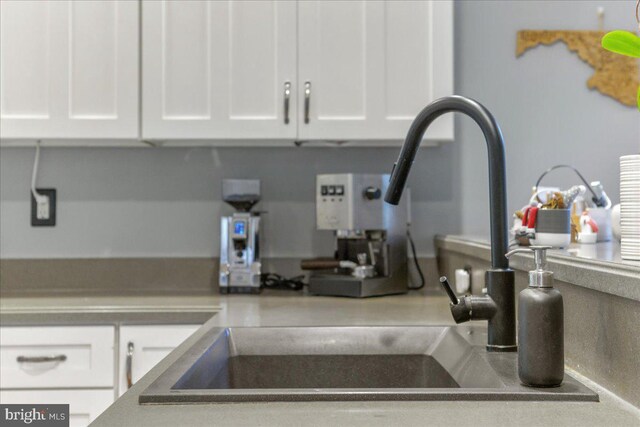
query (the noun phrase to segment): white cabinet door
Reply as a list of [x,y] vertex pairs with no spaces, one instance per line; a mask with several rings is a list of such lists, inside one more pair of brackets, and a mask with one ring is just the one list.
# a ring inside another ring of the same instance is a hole
[[[260,139],[293,140],[296,136],[296,1],[163,1],[149,0],[143,2],[143,138],[148,140],[179,139]],[[288,112],[285,116],[285,105],[288,101]],[[285,94],[287,83],[289,96]]]
[[69,413],[70,411],[69,424],[70,427],[80,427],[87,426],[93,421],[114,402],[114,389],[107,389],[105,390],[23,390],[17,391],[13,390],[0,392],[0,401],[4,404],[69,404]]
[[5,139],[21,139],[138,138],[139,4],[135,1],[29,1],[3,0],[0,4],[0,138]]
[[111,326],[37,326],[15,327],[0,327],[0,388],[22,389],[45,388],[81,388],[114,387],[115,355],[114,349],[115,341],[115,328]]
[[[453,93],[453,9],[451,1],[302,1],[298,3],[299,107],[299,138],[303,140],[362,140],[379,141],[404,139],[411,122],[423,107],[433,100]],[[453,139],[453,117],[447,114],[433,123],[425,137],[434,140]]]
[[143,325],[141,326],[120,326],[119,361],[120,371],[118,375],[119,392],[120,396],[129,389],[129,378],[132,385],[137,381],[201,326],[202,325]]

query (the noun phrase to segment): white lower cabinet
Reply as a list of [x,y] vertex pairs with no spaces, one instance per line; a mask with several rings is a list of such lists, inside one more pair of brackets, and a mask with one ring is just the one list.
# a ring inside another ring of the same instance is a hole
[[[116,325],[106,326],[16,326],[0,327],[0,401],[4,404],[70,404],[70,426],[86,426],[94,420],[122,394],[129,388],[128,382],[135,383],[160,361],[202,325],[150,325],[120,326],[120,341],[116,341]],[[116,348],[119,348],[119,369],[116,368]]]
[[118,375],[119,391],[120,396],[124,393],[137,381],[201,326],[201,325],[139,325],[134,326],[121,326],[120,330],[119,361],[120,371]]
[[29,326],[25,327],[0,327],[0,401],[4,404],[70,404],[70,426],[86,426],[113,403],[115,396],[114,383],[115,361],[115,326]]
[[0,391],[0,401],[4,404],[69,404],[70,416],[70,427],[80,427],[89,425],[94,420],[107,408],[114,402],[114,389],[105,389],[103,390],[7,390]]

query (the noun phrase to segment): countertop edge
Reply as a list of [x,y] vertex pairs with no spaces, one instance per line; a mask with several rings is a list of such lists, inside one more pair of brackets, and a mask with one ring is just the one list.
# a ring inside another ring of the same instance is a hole
[[[555,278],[578,286],[636,301],[640,301],[640,267],[624,264],[618,264],[592,259],[579,258],[557,254],[550,252],[547,257],[549,269],[554,273]],[[475,238],[460,236],[438,235],[434,239],[436,248],[447,250],[487,261],[491,260],[489,243],[481,241]],[[533,254],[516,254],[510,260],[511,267],[518,270],[527,271],[534,269]]]
[[0,308],[0,323],[1,327],[18,326],[37,326],[71,325],[84,324],[89,325],[112,324],[202,324],[223,310],[223,306],[219,304],[213,305],[156,305],[150,306],[136,305],[120,306],[107,304],[98,306],[93,305],[81,306],[32,306],[4,307]]

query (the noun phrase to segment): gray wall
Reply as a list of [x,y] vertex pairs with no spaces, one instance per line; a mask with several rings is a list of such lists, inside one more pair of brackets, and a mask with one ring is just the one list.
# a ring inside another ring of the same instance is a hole
[[[619,201],[618,157],[640,152],[640,114],[635,108],[631,108],[586,87],[586,82],[594,71],[561,43],[550,46],[540,46],[527,52],[519,58],[515,59],[515,33],[521,29],[597,29],[596,8],[601,5],[605,7],[605,29],[635,29],[634,1],[579,2],[565,1],[519,1],[507,2],[472,1],[456,4],[456,92],[480,100],[492,111],[500,123],[506,143],[509,211],[515,211],[527,202],[531,188],[543,170],[555,164],[568,163],[578,168],[588,180],[601,180],[613,201]],[[467,234],[488,235],[487,170],[487,157],[480,132],[472,121],[462,117],[457,123],[457,136],[461,146],[462,220],[460,231]],[[556,171],[546,177],[544,183],[566,186],[577,182],[571,171]]]
[[[292,148],[227,149],[197,148],[143,148],[139,149],[77,148],[45,148],[41,150],[39,186],[58,188],[58,223],[55,228],[32,228],[29,224],[29,189],[34,149],[18,148],[1,148],[0,152],[2,207],[0,218],[2,231],[0,248],[3,257],[38,257],[209,256],[218,254],[219,216],[233,210],[221,202],[221,179],[225,177],[254,177],[262,179],[263,201],[257,206],[265,212],[265,254],[271,257],[290,257],[331,254],[333,249],[331,232],[315,232],[315,174],[330,172],[389,172],[397,154],[396,149]],[[434,185],[416,185],[413,194],[415,211],[414,220],[420,246],[424,252],[431,251],[431,237],[438,232],[456,232],[460,221],[455,197],[457,168],[450,168],[450,160],[458,157],[456,145],[422,151],[413,182],[429,182]]]
[[[329,254],[333,246],[330,233],[314,231],[314,181],[316,173],[339,172],[388,172],[399,151],[394,148],[267,148],[261,149],[161,148],[43,148],[38,186],[58,188],[58,225],[54,228],[32,228],[29,224],[29,184],[34,150],[30,148],[0,148],[0,256],[4,258],[54,257],[209,256],[218,255],[218,217],[229,209],[220,202],[220,180],[224,177],[254,177],[262,179],[265,216],[265,254],[271,257],[292,257]],[[617,157],[640,151],[640,113],[585,87],[592,70],[561,44],[534,49],[519,59],[515,58],[515,34],[518,29],[594,29],[596,24],[596,2],[497,2],[479,1],[456,3],[456,92],[479,100],[492,110],[500,123],[507,143],[509,210],[515,210],[527,201],[530,188],[541,171],[556,163],[572,163],[591,179],[601,179],[614,200],[618,199]],[[432,240],[434,233],[488,235],[488,205],[486,152],[480,132],[469,118],[456,118],[456,142],[440,147],[420,150],[410,180],[413,199],[412,218],[419,254],[433,256]],[[605,2],[607,28],[634,28],[632,1]],[[560,172],[546,182],[567,185],[575,181],[568,173]]]

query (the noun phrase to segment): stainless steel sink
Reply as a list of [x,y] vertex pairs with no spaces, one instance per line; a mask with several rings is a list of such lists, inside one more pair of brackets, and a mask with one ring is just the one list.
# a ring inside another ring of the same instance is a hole
[[140,403],[191,403],[249,401],[456,400],[529,400],[598,401],[598,395],[568,375],[559,388],[531,388],[520,385],[517,374],[517,355],[513,353],[489,353],[485,350],[486,328],[470,326],[430,326],[426,327],[297,327],[225,328],[213,329],[182,356],[139,396]]

